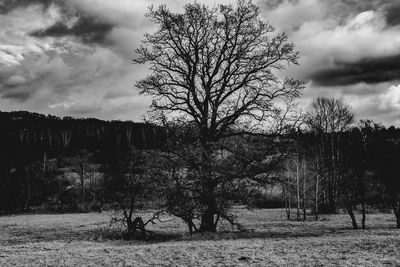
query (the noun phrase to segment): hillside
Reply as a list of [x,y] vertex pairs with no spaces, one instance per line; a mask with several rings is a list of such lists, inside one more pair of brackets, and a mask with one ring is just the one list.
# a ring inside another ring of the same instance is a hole
[[[13,212],[29,210],[32,205],[41,205],[51,203],[57,211],[64,199],[67,210],[76,210],[77,203],[70,203],[76,196],[79,185],[79,166],[84,167],[85,171],[81,172],[83,180],[88,180],[88,175],[102,176],[106,167],[117,160],[121,154],[133,149],[141,149],[152,150],[162,148],[166,141],[166,131],[160,127],[145,123],[136,123],[129,121],[104,121],[90,118],[86,119],[66,117],[62,118],[23,111],[15,112],[0,112],[0,206],[0,212]],[[91,182],[99,187],[98,182],[92,177]]]

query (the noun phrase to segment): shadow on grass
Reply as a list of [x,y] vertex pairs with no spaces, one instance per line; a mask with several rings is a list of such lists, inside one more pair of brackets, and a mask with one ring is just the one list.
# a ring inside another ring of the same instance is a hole
[[295,238],[316,237],[323,236],[323,235],[335,233],[335,230],[327,228],[327,229],[310,230],[294,229],[293,231],[281,229],[267,230],[263,231],[257,230],[235,231],[221,231],[214,233],[198,233],[191,235],[186,232],[167,232],[155,231],[148,233],[145,241],[125,238],[124,234],[119,231],[102,228],[94,231],[88,232],[89,239],[95,241],[104,241],[109,240],[114,241],[121,240],[139,243],[154,243],[188,241],[211,241],[226,240],[249,239],[267,239],[284,238],[291,239]]
[[116,241],[122,241],[120,245],[129,244],[146,244],[179,241],[200,241],[250,239],[291,239],[296,238],[319,237],[325,235],[339,235],[351,233],[355,231],[364,232],[374,231],[375,235],[391,235],[396,228],[386,226],[382,228],[377,228],[373,227],[365,230],[360,229],[354,230],[349,227],[340,227],[336,228],[330,227],[291,227],[287,225],[279,227],[272,227],[268,230],[268,226],[261,230],[233,231],[222,231],[215,233],[199,233],[191,236],[186,232],[178,232],[156,231],[147,233],[146,240],[127,239],[124,234],[120,229],[105,227],[99,227],[95,229],[84,229],[80,230],[71,228],[65,228],[61,227],[57,228],[38,229],[16,228],[0,229],[0,234],[6,232],[7,234],[6,238],[3,237],[0,241],[0,245],[7,246],[20,245],[28,243],[45,242],[53,242],[57,241],[62,242],[87,241],[97,242]]

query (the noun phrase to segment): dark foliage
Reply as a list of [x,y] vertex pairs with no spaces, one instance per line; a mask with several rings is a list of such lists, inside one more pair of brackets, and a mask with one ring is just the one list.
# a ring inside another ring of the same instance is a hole
[[[0,137],[0,212],[14,212],[29,211],[32,206],[47,205],[51,210],[60,211],[70,211],[85,210],[90,206],[95,207],[104,203],[90,204],[90,201],[96,199],[96,202],[101,202],[101,197],[94,196],[101,194],[101,185],[92,176],[99,176],[100,167],[114,160],[117,155],[134,147],[138,149],[152,149],[161,148],[166,141],[166,133],[164,129],[151,124],[115,121],[103,121],[95,119],[76,119],[69,117],[61,118],[20,111],[21,112],[0,112],[0,122],[1,126]],[[78,174],[81,180],[91,180],[90,189],[81,184],[80,190],[73,178],[74,174]]]

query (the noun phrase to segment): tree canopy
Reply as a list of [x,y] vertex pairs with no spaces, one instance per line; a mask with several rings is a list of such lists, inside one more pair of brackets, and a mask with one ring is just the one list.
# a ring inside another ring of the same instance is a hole
[[138,56],[134,61],[138,63],[149,63],[152,73],[136,84],[140,92],[154,97],[153,109],[182,120],[195,122],[202,133],[202,138],[214,140],[226,136],[227,130],[248,124],[249,120],[258,123],[264,123],[282,110],[275,103],[278,99],[287,101],[299,96],[299,91],[302,87],[302,81],[287,78],[279,79],[276,73],[286,68],[287,64],[297,64],[298,54],[285,33],[274,34],[275,29],[267,22],[262,21],[259,17],[259,8],[250,1],[239,0],[235,5],[221,5],[214,7],[209,7],[196,3],[185,5],[183,13],[173,13],[164,5],[150,9],[147,15],[159,28],[155,33],[145,35],[143,45],[137,50]]

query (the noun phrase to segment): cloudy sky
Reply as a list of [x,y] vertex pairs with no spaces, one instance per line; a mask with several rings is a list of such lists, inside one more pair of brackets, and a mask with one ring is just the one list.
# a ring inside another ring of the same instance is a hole
[[[145,112],[151,100],[147,97],[139,96],[134,87],[134,82],[145,76],[147,71],[145,66],[132,64],[135,48],[139,45],[144,32],[153,32],[154,26],[143,16],[149,6],[165,3],[173,10],[179,11],[186,1],[179,0],[0,0],[0,111],[25,110],[61,116],[94,117],[105,119],[139,120]],[[280,30],[288,33],[301,55],[300,66],[290,67],[288,75],[306,81],[307,85],[300,101],[305,108],[315,96],[341,97],[350,104],[359,119],[370,118],[388,125],[393,124],[400,126],[400,0],[254,0],[261,10],[262,17]],[[227,3],[232,0],[201,0],[200,2],[212,5],[216,3]]]

